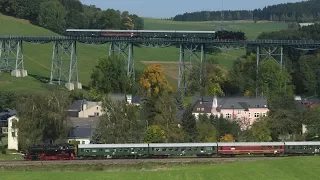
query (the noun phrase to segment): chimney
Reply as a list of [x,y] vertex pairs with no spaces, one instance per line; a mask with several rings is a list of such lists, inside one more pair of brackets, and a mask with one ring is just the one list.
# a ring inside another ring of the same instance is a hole
[[127,95],[127,103],[131,104],[132,102],[132,96],[131,95]]
[[216,95],[213,99],[213,103],[212,108],[217,108],[218,106],[217,98]]

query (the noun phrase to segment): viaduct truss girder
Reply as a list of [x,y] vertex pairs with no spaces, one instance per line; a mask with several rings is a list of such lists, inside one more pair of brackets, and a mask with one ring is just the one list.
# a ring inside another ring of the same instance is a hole
[[[186,92],[187,86],[186,82],[188,73],[192,66],[192,62],[200,62],[201,66],[201,71],[199,79],[200,83],[204,80],[205,60],[205,47],[216,47],[222,49],[233,49],[244,48],[248,46],[258,47],[257,52],[257,67],[265,59],[273,57],[279,64],[283,65],[283,47],[288,46],[301,50],[314,50],[320,48],[320,41],[306,40],[256,40],[248,41],[226,40],[199,38],[162,38],[146,37],[142,38],[136,37],[84,37],[50,36],[0,36],[0,70],[8,70],[13,72],[17,76],[23,76],[27,74],[22,72],[24,71],[22,43],[23,41],[35,44],[41,44],[54,42],[52,58],[52,62],[50,78],[50,83],[59,83],[57,84],[67,83],[68,89],[81,88],[78,77],[76,42],[88,44],[101,44],[110,43],[109,55],[116,54],[123,58],[127,61],[127,75],[134,77],[134,46],[144,46],[152,48],[163,48],[171,46],[178,46],[180,49],[178,87],[181,92]],[[257,68],[257,75],[259,72],[259,68]],[[258,88],[256,93],[258,94]]]

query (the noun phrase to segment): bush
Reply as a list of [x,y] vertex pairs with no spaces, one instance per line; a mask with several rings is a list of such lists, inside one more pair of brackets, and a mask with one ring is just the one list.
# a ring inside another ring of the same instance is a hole
[[1,153],[5,155],[7,154],[6,149],[3,147],[1,147]]

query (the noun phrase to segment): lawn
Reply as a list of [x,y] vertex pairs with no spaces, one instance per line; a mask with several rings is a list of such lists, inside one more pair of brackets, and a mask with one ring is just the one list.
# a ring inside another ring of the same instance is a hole
[[[13,91],[36,92],[47,92],[48,90],[47,85],[45,85],[35,78],[37,76],[49,78],[50,74],[53,43],[43,44],[32,44],[24,42],[23,48],[24,52],[24,60],[25,68],[31,76],[26,78],[19,79],[10,77],[7,75],[0,74],[0,91]],[[78,57],[78,69],[80,82],[84,85],[89,85],[91,71],[97,64],[99,58],[108,54],[109,45],[93,45],[81,44],[79,43],[77,47]],[[24,35],[29,36],[33,35],[44,36],[56,36],[57,34],[43,28],[38,27],[31,24],[26,20],[18,19],[0,14],[0,35]],[[135,53],[135,67],[138,69],[144,69],[149,63],[142,63],[142,61],[155,61],[161,64],[165,61],[168,62],[178,62],[179,58],[179,48],[171,47],[161,49],[147,48],[136,48],[134,49]],[[221,22],[176,22],[168,20],[159,20],[145,18],[145,29],[182,30],[216,30],[219,26]],[[284,23],[255,23],[247,21],[233,21],[231,22],[226,22],[225,24],[226,29],[231,30],[241,30],[247,33],[247,36],[252,39],[258,36],[261,31],[272,31],[286,28],[288,26]],[[225,51],[217,55],[207,55],[207,58],[214,58],[221,64],[229,68],[231,67],[233,60],[240,56],[245,54],[245,50],[232,51]],[[177,76],[178,64],[171,64],[170,69],[165,71],[171,85],[176,90],[177,82]],[[169,67],[164,64],[165,68]]]
[[[22,156],[15,151],[13,150],[8,150],[7,149],[6,154],[2,154],[0,151],[0,161],[5,160],[23,160]],[[3,137],[1,138],[2,142],[0,140],[0,150],[3,145],[6,149],[8,146],[8,139],[7,137]]]
[[102,168],[96,172],[83,170],[79,171],[73,171],[65,170],[57,171],[50,167],[49,169],[38,171],[15,171],[13,166],[10,171],[0,168],[0,177],[4,180],[21,180],[25,179],[42,180],[53,180],[60,179],[73,180],[83,179],[81,180],[102,179],[114,180],[129,179],[144,179],[161,180],[165,179],[176,180],[210,179],[221,180],[256,180],[254,179],[264,180],[276,179],[283,180],[291,180],[318,179],[320,174],[318,168],[320,165],[320,157],[293,157],[289,158],[283,158],[275,160],[270,160],[250,162],[241,162],[222,164],[207,164],[172,165],[163,166],[155,165],[147,167],[134,167],[128,168],[114,167]]

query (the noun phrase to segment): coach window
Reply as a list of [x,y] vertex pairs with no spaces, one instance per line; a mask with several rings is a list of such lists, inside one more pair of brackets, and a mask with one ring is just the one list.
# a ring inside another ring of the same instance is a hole
[[87,152],[90,152],[90,149],[86,149],[83,151]]
[[92,149],[92,152],[97,152],[97,150],[96,149]]

